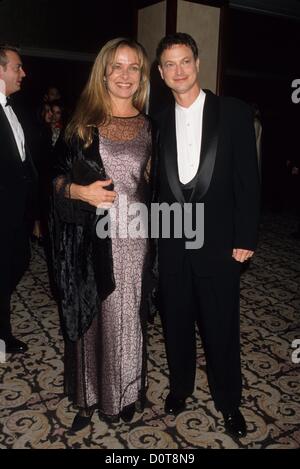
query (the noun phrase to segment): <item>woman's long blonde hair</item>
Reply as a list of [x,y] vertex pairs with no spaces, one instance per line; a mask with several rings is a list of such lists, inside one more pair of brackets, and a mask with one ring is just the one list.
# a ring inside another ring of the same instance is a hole
[[133,104],[140,112],[144,109],[147,97],[149,77],[149,62],[144,48],[137,42],[133,40],[121,37],[108,41],[103,47],[96,58],[87,83],[80,97],[76,108],[72,118],[66,129],[65,138],[69,141],[72,137],[77,136],[84,142],[84,146],[88,147],[92,142],[94,128],[109,122],[112,115],[109,95],[105,83],[105,77],[107,70],[107,66],[113,61],[118,48],[126,46],[134,50],[138,56],[141,73],[141,77],[139,87],[133,97]]

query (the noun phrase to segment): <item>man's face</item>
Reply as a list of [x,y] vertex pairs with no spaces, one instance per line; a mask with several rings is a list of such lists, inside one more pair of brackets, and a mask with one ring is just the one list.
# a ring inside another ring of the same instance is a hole
[[198,57],[195,61],[193,53],[190,47],[181,44],[179,45],[174,45],[163,51],[161,58],[159,68],[160,73],[167,86],[176,94],[185,94],[192,90],[196,90],[199,86],[198,81],[199,61]]
[[49,102],[51,102],[55,100],[59,100],[61,97],[60,93],[58,89],[54,87],[50,87],[46,95],[46,100]]
[[9,50],[5,52],[8,60],[7,65],[3,66],[0,65],[0,78],[4,83],[5,90],[4,91],[4,95],[8,96],[20,90],[22,80],[26,75],[22,67],[22,62],[18,53]]

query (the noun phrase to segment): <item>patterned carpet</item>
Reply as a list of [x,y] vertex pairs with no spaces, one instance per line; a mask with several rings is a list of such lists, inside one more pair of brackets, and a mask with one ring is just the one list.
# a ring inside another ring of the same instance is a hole
[[94,413],[91,426],[71,437],[67,433],[76,412],[62,393],[63,365],[62,361],[63,343],[59,330],[59,324],[56,306],[50,295],[45,261],[41,247],[34,246],[31,266],[13,298],[14,331],[18,331],[17,336],[29,344],[29,351],[23,355],[7,355],[6,363],[0,364],[0,448],[33,448],[37,449],[76,448],[99,448],[114,449],[131,448],[154,449],[243,448],[300,448],[300,365],[292,362],[292,341],[300,338],[300,310],[299,287],[300,261],[300,242],[292,239],[289,234],[295,227],[295,219],[289,215],[265,215],[262,221],[260,246],[250,268],[242,275],[241,310],[242,358],[244,381],[244,396],[243,411],[249,427],[248,437],[235,441],[224,433],[222,417],[215,409],[208,390],[203,351],[199,340],[197,382],[193,397],[188,400],[187,410],[176,418],[165,415],[163,409],[164,399],[167,393],[168,374],[159,318],[149,328],[149,374],[148,405],[142,414],[136,414],[133,422],[109,424],[99,420],[98,415]]

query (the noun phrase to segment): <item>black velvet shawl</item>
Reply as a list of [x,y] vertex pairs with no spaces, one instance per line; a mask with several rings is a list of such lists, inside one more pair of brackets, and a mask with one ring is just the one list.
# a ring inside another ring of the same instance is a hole
[[105,180],[106,176],[99,150],[99,138],[98,133],[95,129],[92,145],[86,149],[80,139],[74,139],[68,146],[62,139],[57,143],[53,179],[53,194],[50,213],[50,228],[55,279],[58,287],[60,313],[62,324],[63,334],[68,340],[76,341],[86,332],[95,316],[100,311],[101,303],[115,288],[111,242],[111,238],[101,239],[96,236],[96,225],[101,215],[96,215],[96,208],[82,201],[70,199],[69,194],[69,187],[72,182],[82,185],[87,185],[98,180]]

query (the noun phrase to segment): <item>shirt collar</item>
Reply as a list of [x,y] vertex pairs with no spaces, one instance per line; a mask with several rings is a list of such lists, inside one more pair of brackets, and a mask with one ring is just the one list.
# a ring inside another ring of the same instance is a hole
[[206,96],[205,92],[201,89],[199,94],[196,99],[188,108],[181,106],[177,103],[176,104],[176,110],[182,112],[188,112],[202,109],[204,105],[205,97]]
[[0,104],[4,107],[6,106],[7,98],[1,91],[0,93]]

